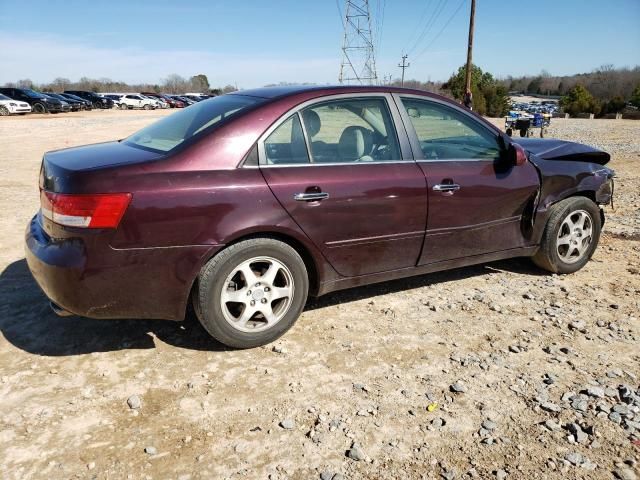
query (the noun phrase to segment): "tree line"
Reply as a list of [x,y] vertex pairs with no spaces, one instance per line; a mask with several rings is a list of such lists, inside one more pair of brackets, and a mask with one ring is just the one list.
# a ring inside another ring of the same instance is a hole
[[[587,113],[602,115],[621,112],[630,106],[640,109],[640,66],[616,68],[611,65],[603,65],[592,72],[566,76],[554,76],[545,71],[535,76],[529,76],[497,78],[473,64],[471,79],[471,87],[474,110],[483,115],[498,117],[506,115],[509,108],[509,93],[516,93],[557,96],[564,111],[572,115]],[[187,78],[172,73],[157,84],[146,83],[130,84],[105,78],[95,79],[84,77],[75,82],[61,76],[49,83],[35,84],[29,78],[8,83],[4,86],[59,92],[70,89],[100,92],[138,92],[147,91],[176,94],[190,92],[221,94],[237,90],[237,86],[211,87],[206,75],[200,74]],[[465,66],[463,65],[445,82],[422,81],[413,79],[404,81],[404,87],[417,89],[440,94],[461,101],[465,93]],[[401,86],[401,79],[395,79],[385,84]],[[276,85],[291,85],[287,81]]]
[[29,79],[22,79],[15,82],[9,82],[5,84],[6,87],[23,88],[28,88],[46,92],[61,92],[65,90],[79,90],[97,92],[151,92],[177,94],[189,92],[212,94],[228,93],[238,89],[233,85],[228,85],[218,88],[210,86],[207,76],[203,74],[195,75],[189,78],[185,78],[177,74],[170,74],[158,84],[146,83],[132,84],[120,81],[115,81],[108,78],[95,79],[87,77],[81,77],[77,82],[66,78],[59,77],[48,83],[37,84]]

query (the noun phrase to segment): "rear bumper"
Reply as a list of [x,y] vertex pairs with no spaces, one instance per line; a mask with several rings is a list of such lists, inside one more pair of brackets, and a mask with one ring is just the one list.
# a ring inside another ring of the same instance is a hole
[[25,238],[25,253],[27,262],[33,276],[47,297],[62,309],[77,315],[94,318],[147,318],[174,320],[183,320],[192,283],[205,259],[222,247],[202,246],[128,249],[122,250],[111,248],[103,232],[95,231],[74,235],[71,231],[66,238],[53,239],[45,232],[38,215],[32,219],[27,228]]

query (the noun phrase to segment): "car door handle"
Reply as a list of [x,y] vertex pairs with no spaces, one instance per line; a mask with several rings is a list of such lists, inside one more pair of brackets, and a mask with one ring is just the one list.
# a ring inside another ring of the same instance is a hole
[[461,189],[460,185],[452,183],[447,183],[445,184],[438,184],[434,185],[432,189],[435,191],[440,192],[451,192],[456,191]]
[[312,201],[320,201],[329,198],[329,194],[325,192],[306,192],[304,193],[298,193],[294,195],[294,200],[299,201],[311,202]]

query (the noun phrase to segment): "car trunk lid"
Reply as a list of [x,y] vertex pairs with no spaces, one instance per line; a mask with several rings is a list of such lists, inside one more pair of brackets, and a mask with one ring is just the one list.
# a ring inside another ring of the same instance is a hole
[[87,190],[88,186],[87,180],[97,174],[104,175],[106,171],[122,166],[127,166],[152,161],[161,158],[163,154],[131,146],[121,142],[113,141],[98,144],[83,146],[48,152],[44,155],[40,175],[40,188],[49,192],[62,193],[97,193]]

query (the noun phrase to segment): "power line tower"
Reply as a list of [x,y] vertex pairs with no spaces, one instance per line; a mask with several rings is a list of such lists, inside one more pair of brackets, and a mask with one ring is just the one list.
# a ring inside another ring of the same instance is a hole
[[343,54],[339,77],[339,84],[377,84],[377,76],[375,62],[375,55],[368,0],[345,0],[344,34],[342,48]]

